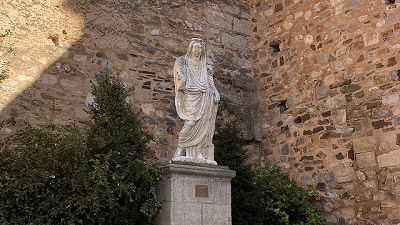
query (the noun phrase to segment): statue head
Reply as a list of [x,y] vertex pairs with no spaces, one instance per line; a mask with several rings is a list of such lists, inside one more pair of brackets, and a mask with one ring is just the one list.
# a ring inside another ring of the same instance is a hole
[[199,38],[192,38],[189,44],[189,46],[187,52],[187,56],[191,58],[205,58],[205,46],[203,40]]

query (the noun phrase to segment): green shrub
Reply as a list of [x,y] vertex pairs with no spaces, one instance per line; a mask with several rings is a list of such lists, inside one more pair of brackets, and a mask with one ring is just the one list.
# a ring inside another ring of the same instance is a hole
[[85,166],[88,159],[88,155],[85,146],[85,141],[81,129],[73,125],[58,126],[50,125],[38,128],[29,125],[25,128],[18,131],[2,144],[0,151],[0,224],[54,224],[61,212],[59,204],[65,201],[67,197],[73,194],[69,184],[74,177],[78,175],[80,170]]
[[12,136],[0,146],[0,224],[150,224],[153,216],[158,212],[160,205],[155,194],[155,181],[157,177],[157,171],[147,163],[151,151],[146,145],[152,138],[142,125],[139,116],[132,112],[130,103],[126,101],[128,93],[118,78],[109,77],[109,71],[103,71],[92,85],[95,102],[88,110],[92,122],[87,129],[73,125],[58,126],[52,125],[37,128],[29,125]]
[[243,143],[238,136],[238,129],[233,125],[228,125],[221,128],[217,128],[217,134],[214,141],[215,145],[215,158],[218,164],[227,166],[236,171],[236,177],[232,179],[231,185],[232,189],[232,225],[262,224],[267,225],[273,224],[278,225],[325,225],[327,222],[316,209],[315,203],[322,199],[314,191],[299,186],[294,183],[287,174],[280,171],[278,167],[273,167],[267,170],[261,170],[253,171],[250,166],[246,164],[247,155],[243,148]]
[[133,112],[131,104],[127,100],[129,94],[118,77],[111,77],[108,70],[97,73],[96,82],[92,84],[92,93],[96,101],[89,108],[88,112],[92,121],[88,133],[88,139],[87,143],[89,152],[92,158],[92,164],[94,171],[90,174],[90,178],[99,189],[95,190],[89,186],[88,191],[87,200],[96,204],[85,208],[91,213],[95,214],[98,220],[92,222],[108,224],[149,224],[151,219],[158,211],[160,204],[155,195],[155,181],[157,177],[157,171],[145,161],[151,156],[147,144],[152,138],[149,132],[143,127],[139,115]]
[[243,148],[243,142],[238,136],[238,130],[233,124],[222,127],[217,126],[217,134],[214,141],[215,145],[215,159],[219,165],[229,166],[229,168],[236,171],[236,176],[232,179],[231,184],[232,208],[232,225],[259,224],[263,221],[264,211],[261,199],[261,195],[259,190],[255,183],[255,173],[252,171],[250,166],[245,163],[247,158],[246,152]]
[[274,166],[267,170],[259,170],[257,173],[257,185],[261,190],[262,197],[265,210],[264,224],[301,225],[323,225],[328,223],[317,210],[315,206],[315,203],[323,199],[315,192],[313,190],[301,187],[295,184],[286,173],[281,172],[278,167]]

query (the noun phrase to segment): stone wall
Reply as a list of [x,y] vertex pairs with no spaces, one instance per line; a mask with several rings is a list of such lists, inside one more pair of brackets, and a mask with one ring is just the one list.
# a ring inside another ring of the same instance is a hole
[[[216,64],[214,78],[222,96],[220,111],[238,121],[243,130],[242,136],[250,140],[255,139],[257,120],[247,120],[247,114],[256,116],[256,87],[252,79],[252,55],[250,51],[252,28],[250,20],[250,8],[243,1],[149,0],[107,0],[103,1],[91,0],[80,1],[66,0],[39,1],[23,0],[19,1],[5,0],[0,3],[2,10],[0,17],[0,51],[1,69],[7,69],[9,76],[0,86],[0,119],[15,117],[17,126],[8,125],[0,130],[0,135],[4,138],[23,125],[25,120],[33,124],[42,124],[48,122],[63,122],[73,121],[83,124],[88,124],[88,116],[84,110],[93,99],[90,93],[90,83],[95,73],[103,68],[109,68],[122,79],[125,85],[133,89],[131,98],[135,111],[140,112],[144,122],[154,135],[156,141],[150,145],[159,158],[170,158],[176,148],[177,134],[182,125],[175,111],[174,100],[174,89],[172,68],[176,58],[185,54],[190,38],[201,37],[206,41],[208,54]],[[237,113],[231,115],[230,110]]]
[[400,67],[397,63],[400,58],[400,5],[393,0],[228,0],[119,0],[89,0],[81,1],[63,0],[41,1],[23,0],[17,1],[5,0],[0,3],[0,71],[7,71],[10,75],[0,86],[0,119],[16,118],[17,126],[8,125],[0,130],[2,139],[24,125],[24,119],[34,124],[74,121],[87,125],[86,104],[93,100],[90,94],[90,83],[95,73],[103,68],[111,68],[132,91],[131,99],[135,110],[140,113],[145,124],[154,133],[155,141],[151,145],[159,158],[170,158],[176,148],[177,134],[182,125],[175,111],[172,67],[176,57],[185,54],[188,41],[196,35],[206,40],[208,56],[216,63],[214,78],[221,95],[219,120],[224,122],[237,121],[243,138],[249,141],[248,149],[253,153],[251,161],[261,167],[277,164],[289,171],[294,179],[302,185],[314,188],[326,197],[325,212],[331,224],[391,224],[400,222],[400,131]]
[[311,186],[325,196],[327,201],[324,207],[328,220],[334,224],[400,224],[400,101],[400,67],[397,63],[400,59],[400,3],[396,1],[366,0],[284,0],[267,1],[252,0],[252,19],[255,23],[255,74],[260,112],[262,136],[261,161],[267,164],[277,164],[288,170],[296,181],[305,186]]

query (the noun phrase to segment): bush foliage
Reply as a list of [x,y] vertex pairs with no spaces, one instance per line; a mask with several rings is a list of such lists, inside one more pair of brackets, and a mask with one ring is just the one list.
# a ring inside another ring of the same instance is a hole
[[232,179],[232,225],[259,224],[267,225],[271,224],[278,225],[325,225],[327,222],[316,209],[315,203],[322,199],[320,196],[310,189],[304,188],[295,184],[286,173],[282,172],[278,167],[272,167],[267,170],[259,170],[253,171],[250,166],[246,164],[247,155],[243,147],[243,142],[239,139],[237,128],[233,125],[227,125],[218,129],[215,142],[215,157],[217,162],[221,165],[226,165],[236,171],[236,177]]
[[245,151],[243,148],[243,141],[237,137],[238,131],[234,125],[230,124],[223,127],[217,126],[217,134],[215,137],[215,159],[219,165],[224,165],[235,171],[236,171],[236,176],[232,179],[231,184],[232,208],[232,225],[260,224],[263,220],[263,207],[261,199],[261,194],[258,189],[258,188],[254,182],[255,178],[255,174],[251,169],[251,168],[246,162],[247,156]]
[[317,193],[310,189],[296,185],[287,174],[281,171],[278,167],[274,166],[267,170],[257,170],[256,183],[261,192],[265,211],[264,224],[300,225],[322,225],[327,224],[326,219],[318,212],[315,203],[323,199]]
[[0,148],[0,224],[150,224],[152,218],[159,209],[160,205],[155,194],[155,181],[157,177],[157,171],[146,162],[150,155],[150,151],[146,145],[151,139],[151,135],[142,126],[139,116],[131,110],[131,106],[127,100],[128,92],[118,78],[108,76],[110,71],[102,71],[96,78],[96,82],[92,84],[92,88],[95,101],[89,108],[88,112],[92,120],[88,128],[84,128],[73,125],[51,125],[40,127],[28,126],[10,137]]

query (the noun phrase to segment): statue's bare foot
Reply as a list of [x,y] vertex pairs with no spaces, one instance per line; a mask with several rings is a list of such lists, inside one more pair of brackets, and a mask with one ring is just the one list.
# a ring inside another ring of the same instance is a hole
[[182,148],[178,147],[177,148],[177,149],[174,154],[173,157],[174,158],[178,158],[182,156]]
[[197,154],[197,158],[201,161],[204,161],[205,163],[206,159],[200,152]]
[[218,165],[216,161],[212,160],[208,160],[207,158],[206,163],[209,164],[214,165]]

